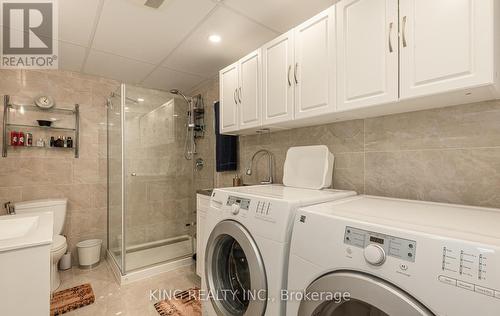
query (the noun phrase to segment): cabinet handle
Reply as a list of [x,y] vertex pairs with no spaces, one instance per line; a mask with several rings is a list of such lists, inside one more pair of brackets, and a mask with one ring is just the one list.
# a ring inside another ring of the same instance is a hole
[[235,89],[233,95],[234,100],[235,104],[238,104],[238,102],[236,98],[237,89]]
[[290,77],[290,74],[292,66],[290,65],[289,64],[287,77],[288,81],[288,85],[290,86],[292,85]]
[[393,53],[392,38],[392,32],[393,26],[393,22],[391,22],[389,26],[389,52],[392,53]]
[[241,100],[241,98],[242,90],[240,86],[238,94],[238,98],[240,105],[242,103]]
[[297,84],[299,83],[297,77],[298,67],[298,63],[295,64],[294,75],[295,83]]
[[407,47],[406,34],[406,30],[407,16],[405,16],[403,17],[402,28],[402,39],[403,47]]

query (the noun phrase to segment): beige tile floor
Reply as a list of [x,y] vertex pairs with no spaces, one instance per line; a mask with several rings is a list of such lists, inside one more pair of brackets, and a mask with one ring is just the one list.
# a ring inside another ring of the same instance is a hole
[[159,289],[164,290],[187,289],[194,286],[200,286],[200,278],[195,274],[194,265],[185,267],[126,285],[119,286],[105,260],[99,266],[92,270],[82,270],[76,267],[69,270],[61,272],[61,277],[62,281],[59,290],[61,290],[85,283],[90,283],[94,291],[97,300],[92,305],[84,307],[64,315],[70,316],[99,316],[103,315],[138,316],[159,316],[153,306],[155,302],[150,300],[150,290]]

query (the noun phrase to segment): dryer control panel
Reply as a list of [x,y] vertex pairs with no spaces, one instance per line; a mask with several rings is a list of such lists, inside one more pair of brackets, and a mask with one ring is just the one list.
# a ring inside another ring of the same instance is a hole
[[415,241],[406,239],[361,229],[353,227],[347,226],[345,230],[344,239],[344,243],[350,245],[362,248],[366,248],[369,244],[375,244],[382,248],[387,256],[393,257],[411,262],[415,262],[417,241]]
[[238,204],[240,208],[245,210],[249,210],[249,208],[251,200],[249,199],[239,197],[235,196],[229,196],[226,204],[228,206],[230,206],[234,204]]

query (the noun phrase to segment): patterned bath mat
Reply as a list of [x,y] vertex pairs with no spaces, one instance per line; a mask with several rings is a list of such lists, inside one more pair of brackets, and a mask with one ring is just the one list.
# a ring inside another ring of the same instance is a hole
[[95,300],[95,296],[92,289],[91,285],[87,283],[61,291],[55,292],[51,300],[50,311],[50,316],[55,316],[60,315],[85,306],[92,304]]
[[155,303],[154,306],[157,312],[162,316],[201,316],[200,288],[192,288],[181,292],[175,295],[174,299],[168,299]]

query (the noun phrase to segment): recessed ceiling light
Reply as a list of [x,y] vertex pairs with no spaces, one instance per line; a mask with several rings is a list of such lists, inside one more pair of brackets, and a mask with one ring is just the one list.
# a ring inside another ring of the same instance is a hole
[[137,101],[140,102],[144,102],[144,99],[142,98],[138,98]]
[[208,39],[209,39],[209,41],[213,43],[217,43],[221,42],[221,36],[216,34],[211,34],[213,35],[210,35]]

